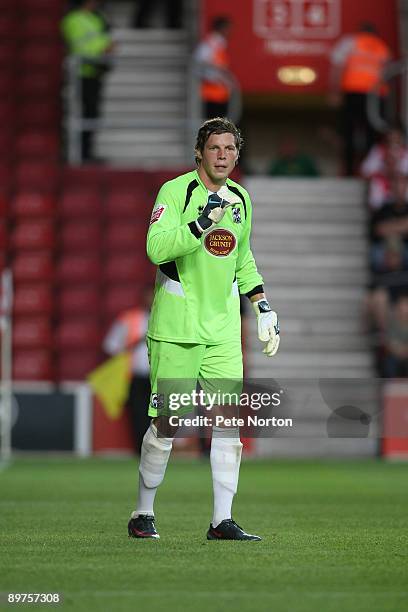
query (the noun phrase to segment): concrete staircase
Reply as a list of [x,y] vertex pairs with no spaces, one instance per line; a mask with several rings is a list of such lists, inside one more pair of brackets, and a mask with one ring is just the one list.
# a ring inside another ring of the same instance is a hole
[[[272,307],[278,312],[281,326],[281,341],[279,353],[269,360],[261,353],[254,318],[250,315],[249,354],[249,376],[257,379],[276,380],[296,398],[290,410],[295,416],[296,430],[283,432],[283,437],[257,439],[256,454],[285,456],[370,455],[376,452],[376,439],[333,439],[328,436],[326,422],[331,413],[319,390],[319,378],[373,378],[374,372],[371,351],[361,323],[361,307],[368,275],[367,267],[366,222],[363,204],[363,183],[353,179],[301,179],[289,180],[253,177],[244,181],[253,201],[252,247],[260,271],[264,278],[266,290]],[[369,402],[370,407],[376,399],[375,392]],[[302,379],[295,384],[286,379]],[[370,435],[377,430],[373,424]],[[362,405],[356,396],[356,406]],[[307,396],[307,407],[302,401]]]
[[117,62],[106,78],[102,106],[102,118],[106,125],[96,133],[95,145],[96,156],[107,159],[113,165],[135,165],[148,168],[154,166],[183,166],[192,160],[186,160],[189,134],[187,130],[188,102],[188,39],[185,32],[159,29],[133,30],[129,29],[115,29],[114,36],[117,43],[116,58]]
[[282,333],[280,352],[273,360],[265,360],[251,333],[250,346],[250,361],[257,376],[312,377],[364,377],[373,375],[370,350],[361,325],[361,306],[368,274],[366,267],[365,213],[363,207],[363,184],[356,180],[323,179],[317,180],[287,180],[263,178],[249,178],[244,182],[253,200],[253,217],[252,244],[258,266],[263,276],[270,301],[280,318]]

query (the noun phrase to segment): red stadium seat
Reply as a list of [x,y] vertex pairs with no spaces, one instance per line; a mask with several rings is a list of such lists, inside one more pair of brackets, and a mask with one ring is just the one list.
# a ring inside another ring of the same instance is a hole
[[46,44],[34,42],[30,43],[27,43],[19,48],[19,62],[21,67],[25,70],[33,68],[62,65],[63,54],[61,45],[54,43]]
[[[18,25],[18,21],[15,15],[12,12],[0,14],[0,40],[4,41],[5,39],[9,39],[13,40],[15,38],[16,32]],[[0,4],[0,10],[3,11],[3,9]]]
[[101,275],[101,261],[96,255],[84,255],[64,255],[59,262],[57,271],[58,279],[62,284],[67,283],[73,284],[90,283],[88,282],[94,283],[98,281]]
[[8,199],[5,194],[0,192],[0,218],[4,218],[7,215],[8,211]]
[[3,128],[0,132],[0,157],[6,160],[13,156],[14,150],[14,142],[13,135],[12,131],[7,129],[8,128]]
[[12,203],[12,211],[15,216],[20,217],[50,217],[54,215],[56,207],[56,203],[55,199],[52,195],[31,191],[24,191],[19,193],[18,193]]
[[30,381],[33,380],[53,380],[52,355],[51,351],[47,350],[23,350],[16,350],[13,356],[13,379],[18,380]]
[[146,237],[147,229],[147,225],[130,220],[127,222],[120,222],[113,220],[107,229],[105,246],[109,250],[116,250],[114,251],[126,250],[136,252],[145,250]]
[[53,310],[53,294],[51,285],[47,284],[24,284],[22,285],[17,285],[15,289],[14,299],[13,303],[15,315],[36,315],[43,314],[50,315]]
[[152,204],[145,192],[141,190],[139,191],[114,191],[109,194],[106,200],[105,207],[106,214],[110,217],[125,218],[145,218],[148,213],[150,215]]
[[0,120],[1,124],[12,128],[14,123],[16,122],[16,111],[15,106],[10,98],[6,96],[4,99],[0,100]]
[[25,250],[34,249],[53,249],[55,242],[55,234],[53,222],[49,220],[25,220],[27,221],[22,221],[17,224],[11,236],[11,244],[14,249]]
[[8,235],[6,222],[4,220],[0,219],[0,249],[4,251],[6,250],[8,241]]
[[106,193],[106,168],[102,165],[94,165],[88,164],[83,167],[76,167],[66,166],[64,169],[62,180],[64,190],[70,191],[74,184],[76,188],[83,189],[93,190],[99,193],[101,192]]
[[28,40],[38,39],[42,41],[49,39],[60,40],[59,24],[54,15],[33,13],[26,18],[20,23],[20,36],[22,36],[23,40]]
[[59,142],[57,134],[52,132],[32,131],[22,133],[18,136],[16,144],[16,152],[19,157],[52,158],[57,158],[59,153]]
[[69,350],[60,354],[57,363],[57,379],[61,381],[68,380],[74,381],[79,380],[84,380],[91,371],[100,363],[101,359],[100,351],[92,350],[83,350],[79,351]]
[[9,160],[0,160],[0,186],[2,194],[3,194],[9,191],[13,181],[13,174],[11,166]]
[[84,189],[67,190],[63,194],[59,206],[60,213],[64,218],[75,217],[82,217],[99,218],[101,211],[101,199],[98,191],[91,189]]
[[56,18],[61,15],[66,7],[66,2],[59,0],[19,0],[19,4],[24,13],[31,12],[35,14],[42,12],[45,14],[52,14]]
[[46,101],[46,103],[42,100],[32,100],[27,104],[21,104],[17,109],[17,113],[18,123],[20,128],[35,128],[47,130],[54,128],[56,130],[60,124],[61,118],[61,113],[58,98],[55,99]]
[[53,260],[50,253],[36,253],[29,252],[27,253],[18,253],[14,259],[12,266],[15,282],[52,282],[54,274]]
[[102,231],[100,226],[91,220],[84,219],[67,222],[63,225],[61,232],[61,242],[64,251],[81,251],[83,252],[98,249],[102,242]]
[[0,66],[2,69],[6,69],[10,66],[13,66],[15,63],[17,51],[17,46],[14,40],[10,42],[3,39],[1,39],[0,48]]
[[59,312],[62,317],[81,315],[83,316],[90,315],[99,311],[101,307],[101,297],[100,292],[97,287],[91,286],[84,287],[63,288],[59,295]]
[[147,266],[144,257],[139,256],[137,255],[122,254],[118,255],[114,255],[108,259],[105,269],[105,280],[110,283],[127,283],[125,282],[144,284],[146,281],[147,272],[146,271]]
[[122,191],[150,193],[152,192],[152,177],[153,173],[151,171],[143,170],[137,170],[133,169],[129,170],[119,170],[116,168],[107,168],[105,174],[106,181],[109,186],[109,191]]
[[111,286],[108,286],[104,295],[103,306],[105,318],[110,321],[114,319],[120,312],[140,305],[143,294],[143,287],[138,285],[115,285]]
[[3,98],[9,95],[13,94],[16,86],[16,81],[14,73],[8,70],[2,68],[0,71],[0,93]]
[[16,90],[19,96],[23,98],[25,97],[32,100],[36,98],[47,97],[54,97],[55,100],[59,93],[61,82],[60,70],[51,71],[38,69],[40,70],[33,70],[26,73],[20,74],[16,84]]
[[39,161],[33,161],[23,161],[18,164],[16,172],[16,180],[19,190],[37,189],[43,192],[50,192],[56,189],[59,181],[59,168],[57,164],[51,162]]
[[15,0],[0,0],[0,10],[8,13],[11,12],[13,12],[15,9]]
[[16,318],[13,324],[13,346],[16,348],[50,348],[52,345],[52,331],[50,322],[48,317],[44,317]]
[[95,321],[95,317],[88,317],[84,318],[76,318],[62,321],[57,328],[55,338],[57,347],[63,351],[67,349],[76,350],[86,349],[99,350],[101,343],[101,331],[99,323]]

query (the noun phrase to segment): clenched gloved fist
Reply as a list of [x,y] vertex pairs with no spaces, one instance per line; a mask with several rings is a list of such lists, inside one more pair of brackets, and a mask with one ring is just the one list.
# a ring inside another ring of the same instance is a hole
[[268,357],[275,355],[278,349],[280,341],[280,331],[278,319],[276,312],[272,311],[267,300],[264,298],[252,303],[257,317],[258,331],[259,340],[266,343],[263,351]]
[[221,221],[228,207],[229,207],[240,202],[239,198],[229,191],[227,187],[225,186],[218,190],[221,196],[216,193],[210,195],[203,211],[196,221],[196,225],[201,233],[208,230]]

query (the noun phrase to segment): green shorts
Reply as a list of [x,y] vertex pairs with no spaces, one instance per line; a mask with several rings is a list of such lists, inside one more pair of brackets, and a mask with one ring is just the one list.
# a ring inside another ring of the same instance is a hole
[[150,368],[151,396],[148,413],[151,418],[163,413],[158,406],[158,396],[164,383],[164,388],[179,393],[189,393],[197,381],[205,392],[214,392],[219,391],[233,393],[241,393],[243,372],[241,339],[218,345],[188,344],[181,344],[155,340],[148,337],[147,340]]

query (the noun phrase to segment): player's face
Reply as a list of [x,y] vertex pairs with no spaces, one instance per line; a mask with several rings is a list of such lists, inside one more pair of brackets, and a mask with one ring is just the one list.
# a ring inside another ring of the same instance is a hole
[[198,152],[200,159],[199,174],[205,183],[207,178],[213,184],[218,185],[222,185],[230,174],[234,168],[238,157],[238,153],[235,141],[234,135],[230,133],[224,133],[220,134],[211,134],[205,145],[202,153]]

